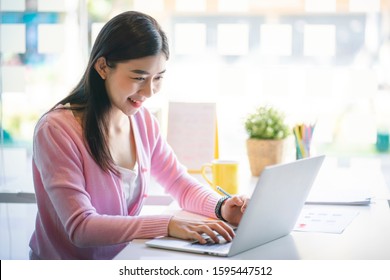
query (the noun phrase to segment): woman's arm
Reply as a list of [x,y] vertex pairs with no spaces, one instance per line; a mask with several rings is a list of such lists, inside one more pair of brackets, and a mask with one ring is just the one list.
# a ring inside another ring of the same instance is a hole
[[144,147],[150,151],[150,155],[151,174],[161,186],[163,186],[168,193],[173,196],[183,209],[210,217],[215,219],[215,207],[220,197],[221,196],[207,186],[202,185],[201,183],[188,173],[186,167],[181,164],[177,158],[174,152],[160,132],[159,126],[157,120],[150,113],[145,110],[143,120],[145,122],[142,126],[148,130],[142,133],[147,134],[148,142],[148,147]]
[[34,154],[33,161],[36,171],[34,178],[41,219],[45,219],[46,230],[54,232],[64,232],[75,246],[82,247],[107,245],[127,242],[135,238],[148,238],[168,234],[168,226],[171,216],[156,216],[134,217],[127,216],[127,208],[124,204],[123,196],[118,179],[115,175],[103,172],[95,163],[89,155],[80,136],[76,135],[73,128],[60,122],[48,121],[44,120],[36,130],[34,141]]

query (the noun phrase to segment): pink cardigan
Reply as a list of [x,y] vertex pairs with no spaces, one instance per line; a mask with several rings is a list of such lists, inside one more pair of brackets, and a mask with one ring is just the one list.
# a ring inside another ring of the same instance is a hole
[[124,193],[121,187],[120,178],[111,172],[106,173],[95,163],[84,145],[81,127],[70,110],[58,109],[47,114],[38,122],[34,133],[33,156],[33,177],[38,206],[35,230],[31,238],[30,245],[34,257],[45,259],[111,259],[131,240],[137,238],[150,238],[167,235],[167,228],[171,215],[138,216],[148,192],[151,175],[164,187],[166,192],[173,196],[182,208],[191,211],[215,218],[214,210],[220,196],[194,179],[178,161],[171,149],[162,136],[157,122],[147,109],[141,108],[135,115],[130,117],[136,143],[138,164],[141,183],[141,195],[136,203],[127,207]]

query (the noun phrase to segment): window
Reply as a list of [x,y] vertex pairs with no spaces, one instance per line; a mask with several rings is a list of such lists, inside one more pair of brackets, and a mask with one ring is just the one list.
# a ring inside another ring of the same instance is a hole
[[304,30],[304,55],[309,56],[316,56],[320,57],[325,56],[335,56],[335,43],[336,37],[335,30],[335,26],[329,25],[305,25]]
[[174,36],[175,40],[174,43],[175,53],[179,55],[186,55],[197,54],[205,52],[206,48],[206,25],[199,23],[195,23],[193,24],[190,23],[186,24],[175,24],[175,31]]
[[286,24],[282,25],[283,24],[265,24],[260,26],[260,39],[261,37],[260,45],[261,53],[265,55],[291,56],[292,52],[292,27]]
[[[337,135],[339,123],[349,123],[341,119],[348,118],[351,123],[359,123],[358,113],[366,114],[368,104],[373,104],[371,116],[375,115],[380,100],[388,100],[389,76],[387,57],[390,34],[384,23],[390,14],[382,0],[369,1],[357,0],[343,1],[339,0],[275,1],[256,0],[246,1],[224,0],[179,0],[175,1],[165,0],[98,0],[94,1],[64,0],[1,0],[0,29],[1,73],[1,152],[13,158],[12,149],[21,149],[27,163],[31,154],[32,134],[37,119],[58,100],[68,94],[80,78],[91,46],[104,23],[110,18],[124,10],[139,10],[155,17],[167,32],[172,54],[162,93],[147,104],[162,111],[168,100],[217,101],[221,132],[230,135],[229,129],[235,132],[234,136],[243,139],[246,135],[239,120],[256,104],[268,102],[283,108],[293,121],[312,117],[318,112],[319,125],[317,130],[318,141],[326,144],[347,141],[345,132]],[[375,131],[376,121],[382,127],[390,127],[387,115],[381,111],[369,131]],[[241,154],[245,151],[226,148],[226,153]],[[371,145],[374,137],[365,137],[366,145]],[[1,177],[6,177],[3,163]],[[336,104],[334,108],[323,104]],[[229,118],[229,124],[222,123]]]
[[248,26],[244,24],[219,24],[217,29],[218,31],[217,39],[217,43],[218,53],[222,55],[243,55],[247,54],[249,49],[248,45],[249,39]]
[[0,22],[1,80],[2,80],[0,96],[1,116],[1,145],[2,164],[0,171],[0,177],[8,181],[29,175],[30,170],[29,157],[31,156],[32,136],[36,121],[47,110],[61,97],[65,96],[79,77],[85,59],[83,51],[88,47],[81,45],[80,34],[84,28],[79,26],[81,16],[78,9],[79,0],[27,1],[2,0],[1,5]]

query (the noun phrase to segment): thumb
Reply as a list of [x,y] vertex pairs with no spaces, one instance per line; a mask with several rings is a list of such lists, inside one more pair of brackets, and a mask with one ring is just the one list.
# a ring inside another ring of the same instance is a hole
[[238,206],[240,207],[244,205],[244,200],[239,196],[233,196],[231,200],[232,206]]

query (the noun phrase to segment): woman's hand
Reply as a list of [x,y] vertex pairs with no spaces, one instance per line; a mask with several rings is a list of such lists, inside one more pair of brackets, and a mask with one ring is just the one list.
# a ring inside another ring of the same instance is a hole
[[217,235],[220,234],[223,238],[229,242],[233,240],[234,234],[233,229],[228,225],[222,221],[216,220],[208,220],[198,221],[181,219],[174,216],[170,221],[168,225],[168,235],[174,237],[187,240],[196,240],[203,244],[207,243],[207,242],[202,234],[208,235],[215,243],[219,243],[219,239]]
[[222,206],[221,210],[221,214],[224,219],[228,222],[234,226],[237,226],[241,220],[243,214],[249,202],[249,198],[248,198],[244,196],[233,196],[225,201]]

